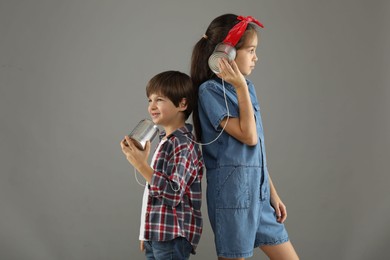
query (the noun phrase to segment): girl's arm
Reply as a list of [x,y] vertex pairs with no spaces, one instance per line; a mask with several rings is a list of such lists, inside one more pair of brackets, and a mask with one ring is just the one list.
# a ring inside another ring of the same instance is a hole
[[269,177],[270,189],[271,203],[273,207],[274,207],[278,222],[282,223],[286,220],[287,216],[287,211],[286,207],[279,197],[271,179],[270,175],[268,175]]
[[257,144],[258,140],[256,125],[253,108],[249,93],[248,87],[244,77],[239,70],[235,61],[231,61],[231,66],[225,59],[221,59],[220,64],[220,69],[221,73],[217,75],[219,77],[231,84],[235,87],[237,95],[239,110],[239,117],[235,118],[229,117],[230,118],[225,118],[221,121],[220,125],[223,129],[227,120],[229,120],[225,128],[226,132],[238,140],[245,144],[253,146]]

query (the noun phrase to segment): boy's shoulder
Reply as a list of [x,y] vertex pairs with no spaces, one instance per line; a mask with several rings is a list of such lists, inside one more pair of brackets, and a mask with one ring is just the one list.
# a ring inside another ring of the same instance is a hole
[[[170,134],[171,135],[166,136],[167,141],[171,143],[176,142],[183,143],[187,143],[191,141],[194,138],[192,134],[193,127],[191,124],[187,123],[186,122],[184,126],[177,129]],[[164,131],[160,135],[160,139],[162,139],[166,135]]]

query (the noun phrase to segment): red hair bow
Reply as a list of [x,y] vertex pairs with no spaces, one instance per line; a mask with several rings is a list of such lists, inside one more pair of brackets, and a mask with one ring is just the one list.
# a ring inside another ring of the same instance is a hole
[[264,28],[263,24],[261,23],[253,17],[251,16],[243,17],[245,16],[238,16],[237,19],[241,21],[235,25],[229,32],[227,36],[223,42],[235,46],[238,42],[244,33],[247,27],[248,23],[254,23],[261,27],[262,28]]

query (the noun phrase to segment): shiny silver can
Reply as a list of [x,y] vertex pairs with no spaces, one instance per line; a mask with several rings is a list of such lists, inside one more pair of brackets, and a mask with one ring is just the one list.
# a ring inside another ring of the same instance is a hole
[[129,135],[129,138],[131,138],[139,149],[144,150],[145,148],[146,142],[148,141],[152,142],[156,135],[158,134],[159,130],[157,126],[151,120],[147,119],[142,119],[138,124],[132,131]]

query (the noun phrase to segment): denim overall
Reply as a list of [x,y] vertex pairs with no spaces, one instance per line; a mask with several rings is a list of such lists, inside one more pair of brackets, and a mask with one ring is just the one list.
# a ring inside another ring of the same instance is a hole
[[[209,219],[215,236],[215,242],[218,256],[231,258],[252,256],[254,248],[263,245],[274,245],[288,241],[288,235],[283,224],[277,223],[275,212],[270,203],[270,193],[264,141],[264,134],[260,112],[260,108],[253,84],[247,79],[248,88],[253,107],[258,137],[258,143],[254,146],[245,145],[224,131],[216,141],[202,147],[203,154],[206,167],[207,189],[207,202]],[[199,100],[198,107],[202,133],[202,143],[207,143],[215,139],[222,129],[219,124],[226,117],[239,117],[239,108],[235,88],[228,83],[217,78],[204,82],[199,89]],[[227,101],[228,111],[227,110],[224,95],[224,87]]]

